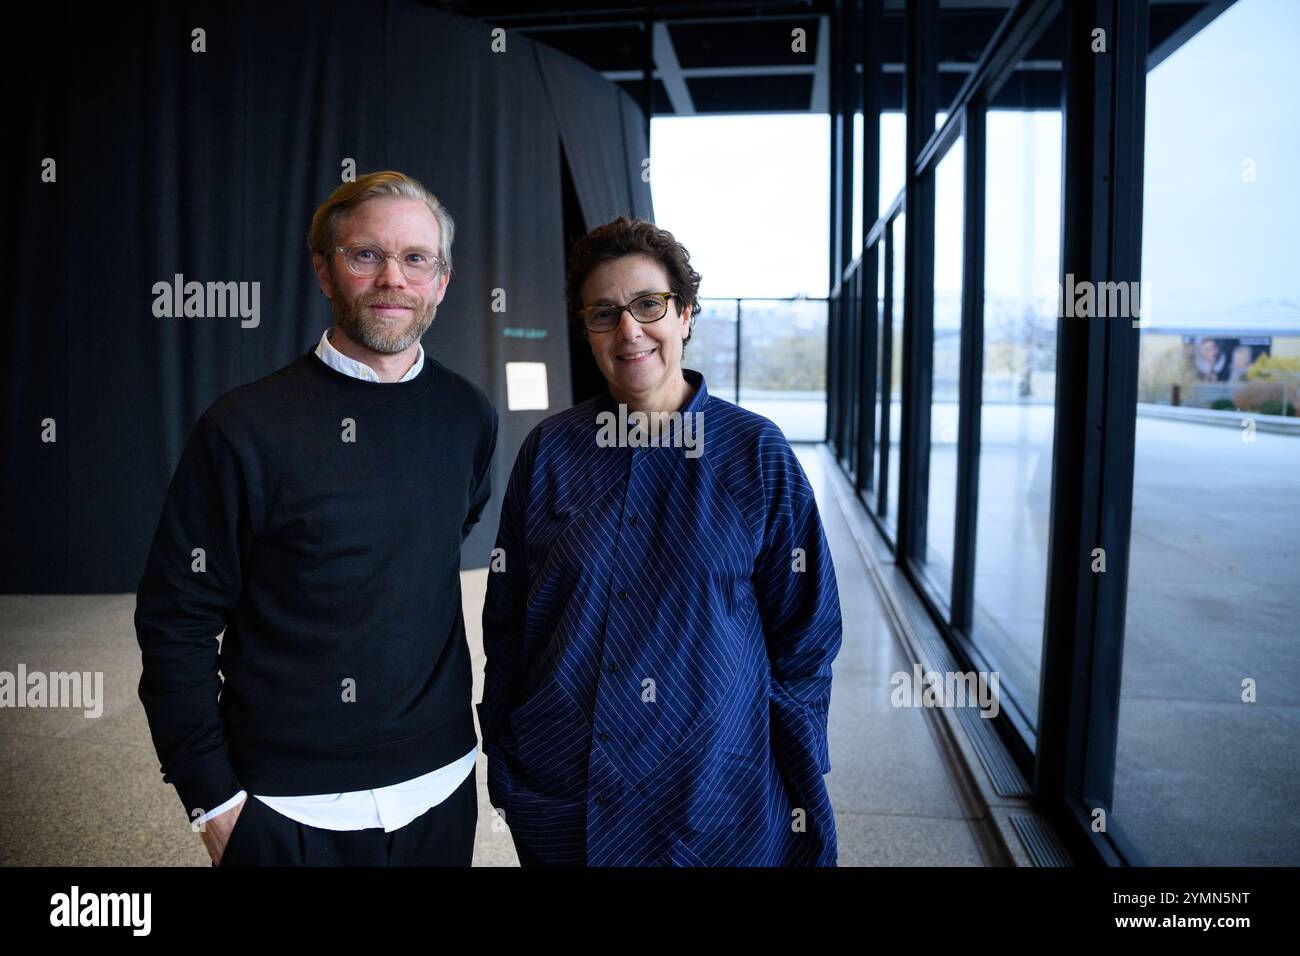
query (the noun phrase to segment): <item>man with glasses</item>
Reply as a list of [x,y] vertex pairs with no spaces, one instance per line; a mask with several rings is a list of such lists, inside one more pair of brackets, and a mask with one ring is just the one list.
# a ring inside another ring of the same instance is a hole
[[263,380],[235,389],[210,406],[193,430],[171,483],[139,590],[135,621],[144,664],[139,690],[166,782],[174,784],[191,822],[199,828],[214,865],[470,865],[477,817],[472,683],[459,586],[460,547],[488,501],[498,417],[483,391],[424,353],[420,342],[445,294],[451,271],[452,219],[434,196],[401,172],[378,172],[339,186],[313,217],[307,240],[320,288],[330,302],[334,320],[313,349]]

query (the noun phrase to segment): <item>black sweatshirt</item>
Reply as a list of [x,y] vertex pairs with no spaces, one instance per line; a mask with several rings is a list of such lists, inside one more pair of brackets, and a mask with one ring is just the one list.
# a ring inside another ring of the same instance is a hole
[[413,778],[459,758],[477,744],[472,715],[472,680],[459,591],[460,546],[490,497],[490,465],[497,437],[498,415],[481,389],[429,357],[414,380],[380,385],[343,375],[309,352],[282,370],[225,394],[205,412],[191,434],[172,479],[138,592],[135,624],[144,662],[139,690],[166,782],[174,784],[191,820],[239,791],[284,796],[373,789]]

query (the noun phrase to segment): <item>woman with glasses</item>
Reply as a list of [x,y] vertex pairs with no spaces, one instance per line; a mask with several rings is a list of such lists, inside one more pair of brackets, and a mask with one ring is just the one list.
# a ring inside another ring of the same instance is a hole
[[841,617],[833,565],[811,488],[788,442],[773,422],[709,394],[701,374],[680,364],[698,309],[699,276],[672,235],[649,222],[618,217],[574,245],[565,294],[607,385],[604,394],[544,420],[526,436],[505,493],[483,617],[486,677],[479,713],[493,806],[505,818],[523,865],[833,865],[837,856],[834,820],[823,777],[829,769],[826,729],[833,659],[841,642]]

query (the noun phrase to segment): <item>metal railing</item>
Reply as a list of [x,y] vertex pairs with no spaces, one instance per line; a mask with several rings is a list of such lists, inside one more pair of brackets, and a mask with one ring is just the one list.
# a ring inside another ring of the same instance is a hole
[[735,297],[701,299],[701,309],[683,358],[683,365],[701,371],[711,392],[775,420],[791,441],[820,441],[824,437],[826,400],[826,346],[828,299],[817,297]]

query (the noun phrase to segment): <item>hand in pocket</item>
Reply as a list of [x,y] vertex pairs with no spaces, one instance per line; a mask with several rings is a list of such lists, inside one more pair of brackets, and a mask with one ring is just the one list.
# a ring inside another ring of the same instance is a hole
[[239,818],[253,797],[249,795],[238,805],[207,821],[202,832],[202,838],[214,865],[220,866],[225,850]]

